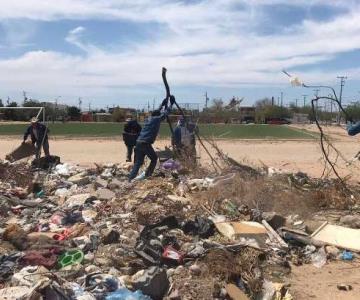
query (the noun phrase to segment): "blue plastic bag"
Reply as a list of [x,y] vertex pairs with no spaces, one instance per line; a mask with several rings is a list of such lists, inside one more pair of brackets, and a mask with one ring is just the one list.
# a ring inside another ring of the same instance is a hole
[[352,252],[344,250],[341,254],[341,259],[343,260],[347,260],[349,261],[353,260],[354,257]]

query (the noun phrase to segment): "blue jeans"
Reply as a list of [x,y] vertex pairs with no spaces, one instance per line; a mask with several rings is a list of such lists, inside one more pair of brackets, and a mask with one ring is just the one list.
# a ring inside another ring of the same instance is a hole
[[145,156],[146,156],[150,159],[150,163],[145,173],[146,178],[147,177],[151,176],[155,169],[157,162],[158,157],[151,144],[147,143],[137,143],[135,149],[135,160],[134,165],[129,175],[130,180],[134,179],[137,175],[141,166],[143,165]]

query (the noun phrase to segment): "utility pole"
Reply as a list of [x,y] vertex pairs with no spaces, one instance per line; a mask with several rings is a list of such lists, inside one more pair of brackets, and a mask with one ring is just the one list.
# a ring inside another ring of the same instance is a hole
[[207,90],[205,93],[205,109],[209,108],[208,107],[208,103],[209,99],[207,94]]
[[155,97],[153,100],[153,112],[155,109]]
[[306,105],[306,97],[309,95],[302,95],[303,97],[303,107],[307,106]]
[[[318,97],[318,96],[320,89],[314,89],[313,92],[314,90],[314,94],[317,99]],[[316,109],[318,109],[318,101],[316,101]]]
[[[340,88],[339,101],[341,105],[342,103],[342,97],[343,87],[345,83],[345,80],[348,78],[345,76],[337,76],[338,79],[340,79]],[[340,124],[341,118],[341,110],[339,106],[338,115],[338,125]]]
[[283,107],[283,92],[281,92],[281,107]]
[[295,99],[295,105],[297,109],[298,106],[298,98]]
[[91,111],[91,102],[90,100],[88,106],[89,110],[89,114]]
[[80,112],[81,112],[82,98],[80,96],[78,99],[78,103]]
[[23,91],[24,103],[28,100],[26,93],[26,91]]

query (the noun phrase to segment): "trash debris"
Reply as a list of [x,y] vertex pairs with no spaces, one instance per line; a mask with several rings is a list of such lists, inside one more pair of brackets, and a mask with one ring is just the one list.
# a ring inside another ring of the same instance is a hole
[[235,285],[233,284],[228,284],[227,283],[226,288],[227,293],[231,299],[236,300],[249,300],[248,296]]
[[342,260],[350,261],[353,260],[354,256],[352,252],[344,250],[341,254],[340,256]]
[[347,284],[341,284],[337,285],[338,290],[345,291],[351,291],[353,289],[351,285]]
[[[214,173],[190,173],[176,162],[167,158],[162,164],[161,176],[129,184],[127,176],[129,165],[115,164],[98,165],[90,169],[62,163],[45,170],[37,169],[35,175],[28,166],[0,162],[0,237],[0,297],[65,300],[70,299],[92,300],[97,299],[250,299],[293,299],[287,285],[281,284],[291,271],[290,266],[311,263],[320,268],[330,259],[348,259],[355,256],[358,230],[334,225],[329,228],[337,231],[323,235],[330,223],[310,235],[306,228],[310,217],[289,210],[291,215],[278,211],[279,206],[253,205],[242,195],[236,195],[244,167],[238,167],[222,172],[220,177]],[[246,180],[244,189],[258,185],[258,181],[267,180],[266,184],[272,185],[279,176],[285,176],[280,189],[288,188],[289,183],[285,174],[268,177],[260,172]],[[295,190],[294,184],[310,185],[313,181],[310,177],[293,175],[290,188]],[[352,227],[348,220],[355,218],[342,218],[343,214],[330,220]],[[276,198],[279,194],[270,195],[266,192],[266,197]]]
[[311,259],[312,263],[315,267],[320,268],[324,266],[326,264],[327,260],[327,256],[324,248],[322,247],[316,252],[315,252],[311,255]]
[[331,245],[341,248],[353,251],[360,251],[360,229],[353,229],[335,225],[328,224],[328,222],[324,222],[324,224],[319,227],[311,236],[313,240],[322,242]]

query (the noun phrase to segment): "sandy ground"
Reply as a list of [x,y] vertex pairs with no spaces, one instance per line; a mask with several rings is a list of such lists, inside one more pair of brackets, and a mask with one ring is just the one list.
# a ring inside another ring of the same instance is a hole
[[[291,285],[290,289],[293,297],[297,300],[319,299],[324,300],[356,300],[360,299],[359,285],[360,275],[360,265],[359,261],[351,262],[337,261],[333,261],[326,264],[326,265],[319,269],[310,264],[305,265],[298,267],[292,267],[292,269],[289,281]],[[340,291],[337,287],[338,284],[344,284],[351,285],[353,289],[350,291]]]
[[[321,176],[324,166],[318,140],[220,140],[217,143],[225,153],[237,160],[259,166],[263,164],[284,170],[305,172],[312,176],[316,177]],[[60,156],[62,161],[72,163],[83,165],[91,165],[92,163],[121,162],[125,162],[126,149],[120,138],[87,139],[68,139],[56,137],[50,139],[50,153]],[[360,137],[349,137],[343,129],[339,128],[331,128],[331,135],[335,145],[347,160],[351,160],[360,149]],[[340,158],[338,161],[338,170],[342,176],[352,174],[354,180],[360,180],[360,162],[356,161],[349,168]],[[0,158],[4,158],[7,153],[11,152],[21,141],[13,137],[3,137],[0,143]],[[209,158],[204,150],[198,147],[198,151],[202,161],[209,162]],[[155,143],[155,148],[164,148],[164,146],[170,144],[168,140],[160,140]],[[313,126],[307,129],[314,130]]]

